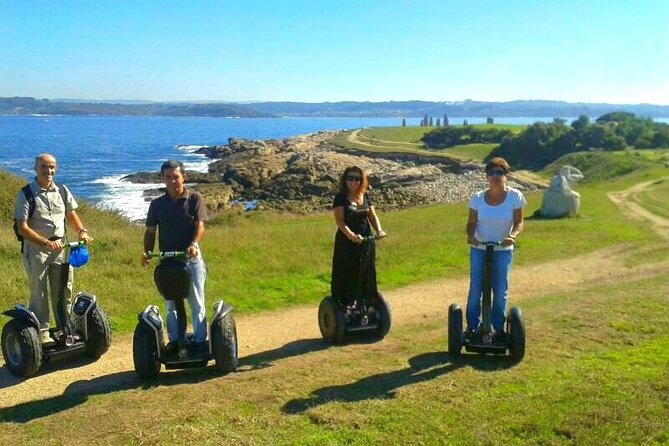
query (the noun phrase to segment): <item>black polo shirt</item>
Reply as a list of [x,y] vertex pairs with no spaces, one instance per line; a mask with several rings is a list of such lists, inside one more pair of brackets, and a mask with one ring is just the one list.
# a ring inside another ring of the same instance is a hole
[[185,190],[184,194],[176,199],[171,198],[167,193],[153,200],[150,205],[146,220],[145,227],[152,227],[158,226],[160,251],[185,251],[193,240],[196,220],[204,222],[208,219],[205,202],[200,192]]

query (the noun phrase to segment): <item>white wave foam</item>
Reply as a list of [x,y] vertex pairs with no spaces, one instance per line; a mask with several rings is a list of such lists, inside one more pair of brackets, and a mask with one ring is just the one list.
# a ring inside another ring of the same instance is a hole
[[196,151],[200,149],[206,147],[210,147],[205,145],[179,145],[175,147],[187,153],[185,158],[193,160],[191,161],[184,161],[184,167],[188,170],[204,173],[208,173],[208,167],[211,160],[202,154],[194,153]]
[[209,161],[203,161],[191,162],[185,161],[183,166],[187,169],[186,170],[199,172],[203,173],[207,173],[208,171]]
[[149,183],[139,184],[121,180],[126,175],[120,175],[97,179],[92,182],[104,185],[104,193],[100,200],[96,205],[101,208],[106,209],[112,209],[117,211],[132,221],[143,220],[145,219],[149,204],[144,195],[144,190],[156,189],[162,187],[163,183]]
[[210,146],[202,145],[177,145],[176,147],[177,149],[189,152],[194,152],[202,148],[208,147]]

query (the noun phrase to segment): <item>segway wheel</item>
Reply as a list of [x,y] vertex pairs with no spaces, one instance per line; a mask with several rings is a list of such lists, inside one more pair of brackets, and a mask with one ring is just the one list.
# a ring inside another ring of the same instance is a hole
[[454,303],[449,306],[448,313],[448,348],[449,354],[452,358],[456,358],[460,355],[463,342],[463,317],[462,310],[459,304]]
[[508,323],[508,330],[509,334],[508,339],[508,346],[511,356],[516,362],[520,362],[523,358],[525,354],[526,335],[524,322],[522,318],[521,310],[517,307],[512,307],[509,312]]
[[5,362],[9,370],[16,376],[29,377],[35,374],[40,368],[42,361],[42,349],[37,329],[26,321],[16,319],[12,319],[3,327],[1,338],[2,350]]
[[345,337],[345,318],[344,309],[331,298],[333,297],[325,297],[322,301],[319,307],[318,314],[318,322],[321,333],[324,340],[338,344],[343,342]]
[[388,333],[391,327],[392,319],[391,311],[389,306],[383,295],[379,292],[377,295],[377,300],[375,303],[377,314],[377,320],[378,326],[376,332],[379,339],[383,339]]
[[158,346],[154,332],[143,324],[139,323],[134,331],[133,344],[133,358],[136,374],[143,379],[155,379],[158,375],[161,369],[162,364],[159,360],[158,353]]
[[97,305],[87,315],[88,338],[86,341],[86,355],[94,359],[97,359],[105,353],[109,348],[111,343],[111,333],[107,316],[101,308]]
[[223,374],[227,374],[235,370],[238,365],[238,353],[236,325],[232,314],[228,313],[213,325],[211,330],[212,342],[212,349],[217,369]]

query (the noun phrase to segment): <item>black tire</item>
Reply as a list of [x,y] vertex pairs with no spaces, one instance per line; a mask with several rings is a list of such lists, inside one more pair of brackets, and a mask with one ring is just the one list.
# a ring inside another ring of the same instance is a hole
[[387,302],[381,293],[379,292],[376,299],[375,306],[377,314],[377,319],[378,327],[376,331],[376,334],[379,339],[383,339],[388,333],[391,327],[392,321],[392,316],[390,308]]
[[232,314],[229,313],[212,325],[211,331],[212,351],[215,361],[217,369],[223,374],[227,374],[235,370],[238,365],[237,335],[235,322]]
[[86,341],[86,355],[94,359],[97,359],[105,353],[109,348],[111,343],[111,333],[107,316],[101,308],[97,305],[87,315],[88,338]]
[[449,355],[453,358],[459,357],[461,352],[463,341],[463,317],[462,310],[459,304],[454,303],[449,306],[448,313],[448,349]]
[[16,376],[29,377],[35,374],[40,368],[42,361],[42,347],[39,338],[38,330],[32,325],[26,321],[18,319],[11,319],[3,328],[1,337],[2,351],[6,365],[11,372]]
[[332,299],[332,297],[325,297],[322,301],[319,307],[318,314],[318,318],[319,328],[322,335],[323,339],[329,342],[333,342],[339,344],[344,342],[345,336],[345,316],[343,308]]
[[155,332],[140,322],[136,327],[133,338],[133,360],[136,373],[140,379],[155,379],[158,375],[161,369],[162,364],[159,360],[158,353],[158,347],[156,339]]
[[522,317],[521,310],[517,307],[510,308],[508,319],[508,346],[511,356],[515,362],[519,362],[524,358],[525,352],[526,338],[525,325]]

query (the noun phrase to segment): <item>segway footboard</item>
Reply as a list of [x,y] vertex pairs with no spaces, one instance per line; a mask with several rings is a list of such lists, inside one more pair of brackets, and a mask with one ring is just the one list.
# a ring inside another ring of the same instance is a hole
[[506,355],[508,347],[507,347],[506,343],[487,343],[481,342],[474,341],[464,344],[466,352],[487,353],[499,355]]

